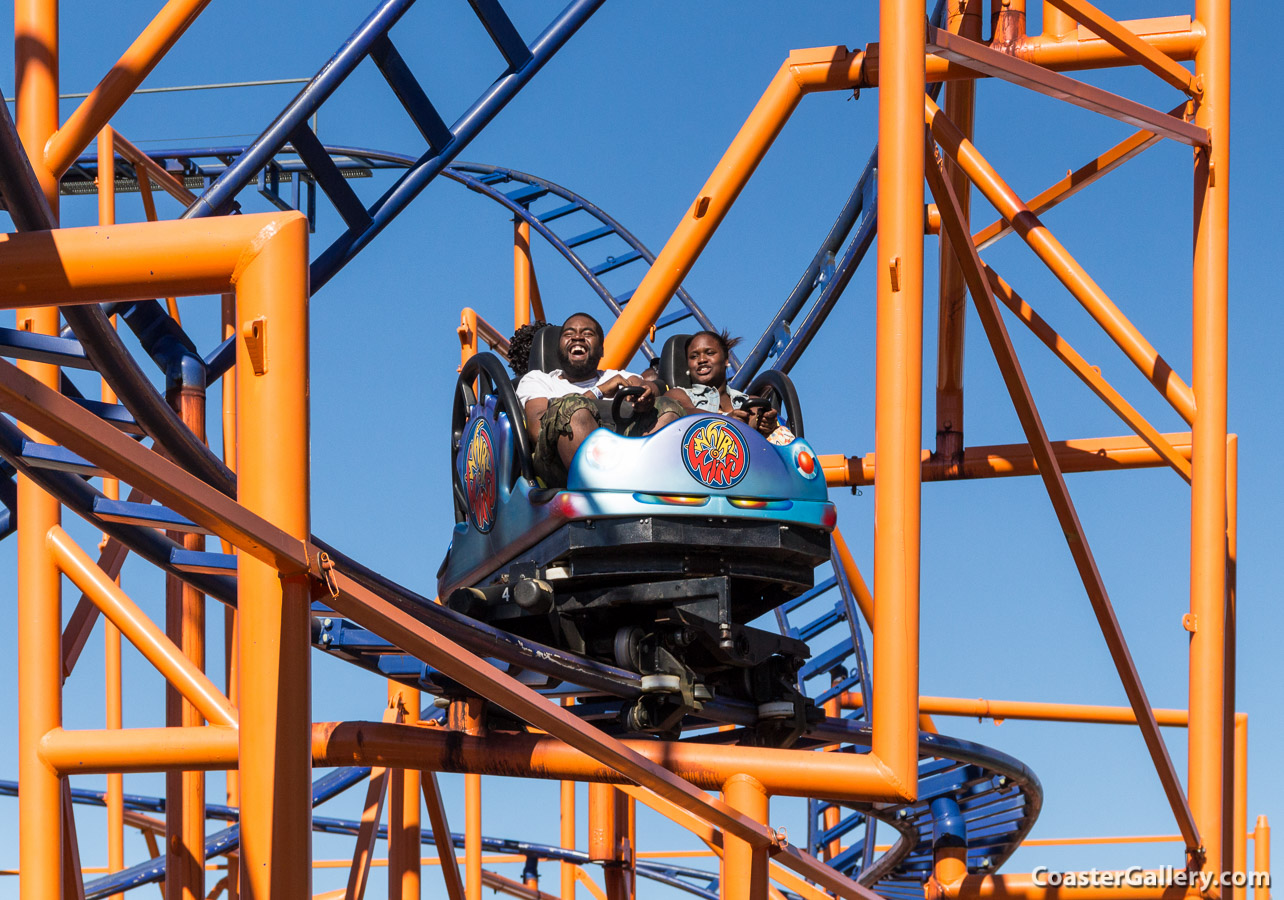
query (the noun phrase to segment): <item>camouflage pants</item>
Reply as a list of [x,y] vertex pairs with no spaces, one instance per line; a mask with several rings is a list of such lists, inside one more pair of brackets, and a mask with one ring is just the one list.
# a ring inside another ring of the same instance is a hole
[[590,412],[599,427],[606,427],[630,437],[642,436],[653,427],[661,415],[668,413],[681,417],[683,409],[676,401],[663,397],[657,398],[654,408],[622,423],[605,420],[597,401],[578,394],[571,394],[549,400],[548,406],[541,419],[539,432],[533,452],[533,460],[536,473],[546,487],[562,487],[566,485],[568,474],[558,452],[558,440],[573,433],[571,421],[575,413],[582,409]]

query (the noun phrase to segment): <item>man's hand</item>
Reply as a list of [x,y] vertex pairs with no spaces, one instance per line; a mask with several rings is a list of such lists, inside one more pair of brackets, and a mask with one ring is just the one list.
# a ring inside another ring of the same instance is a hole
[[640,396],[634,397],[632,401],[636,410],[642,412],[647,412],[654,408],[657,392],[655,384],[637,376],[631,376],[625,380],[628,386],[643,388],[644,392]]

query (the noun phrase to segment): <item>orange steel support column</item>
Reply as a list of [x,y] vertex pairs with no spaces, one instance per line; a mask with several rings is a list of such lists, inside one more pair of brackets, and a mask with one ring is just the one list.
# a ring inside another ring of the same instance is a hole
[[482,894],[482,795],[481,776],[476,774],[465,774],[465,892],[466,900],[481,900]]
[[[1255,855],[1254,862],[1254,871],[1258,873],[1270,873],[1270,830],[1267,817],[1263,815],[1259,815],[1256,821],[1253,834]],[[1260,883],[1254,886],[1254,900],[1270,900],[1270,888],[1269,883]]]
[[873,752],[888,768],[896,787],[907,799],[917,796],[917,710],[920,507],[920,459],[922,404],[922,358],[924,149],[921,107],[924,88],[924,0],[880,0],[880,41],[882,50],[879,97],[876,398],[875,451],[880,463],[875,476],[874,598],[878,612],[873,626],[874,705],[872,727]]
[[[233,607],[224,606],[223,614],[224,630],[224,683],[227,697],[234,708],[238,706],[238,693],[239,681],[237,665],[238,647],[237,612]],[[229,374],[222,379],[222,453],[224,462],[234,471],[236,467],[236,379]],[[236,312],[235,293],[224,293],[221,298],[222,339],[226,340],[234,335],[236,330]],[[239,848],[227,855],[226,887],[228,900],[239,900],[239,863],[240,853]],[[240,805],[239,778],[237,769],[226,771],[225,780],[226,805],[236,808]],[[223,552],[230,554],[236,552],[230,543],[222,542]]]
[[[20,475],[17,488],[18,539],[18,585],[17,608],[19,709],[19,817],[19,879],[21,900],[46,900],[62,896],[62,800],[59,779],[38,757],[38,743],[45,733],[61,725],[61,597],[59,572],[45,546],[45,533],[61,521],[58,501]],[[17,130],[56,219],[58,212],[58,180],[42,165],[44,144],[58,127],[58,0],[17,0],[14,5]],[[57,309],[17,309],[17,328],[56,336],[59,322]],[[18,368],[56,389],[60,380],[57,367],[19,360]]]
[[[306,572],[281,572],[248,554],[238,554],[239,679],[241,828],[240,895],[255,900],[302,900],[311,896],[310,635],[309,582]],[[238,502],[302,541],[309,537],[308,271],[306,219],[286,219],[267,246],[279,251],[261,253],[238,278],[237,309],[240,332],[237,344]]]
[[[1224,870],[1245,871],[1247,863],[1247,745],[1247,714],[1235,713],[1236,697],[1237,596],[1236,586],[1237,522],[1238,437],[1232,434],[1228,436],[1226,444],[1227,462],[1226,491],[1227,518],[1226,525],[1226,599],[1224,646],[1224,667],[1225,675],[1224,710],[1222,839]],[[1244,900],[1247,892],[1243,886],[1233,889],[1234,900]]]
[[[768,852],[766,847],[755,847],[730,835],[724,835],[722,900],[768,900]],[[724,787],[724,800],[733,808],[760,823],[767,824],[769,812],[769,797],[763,785],[748,775],[738,774],[728,780]]]
[[[165,894],[168,900],[203,900],[205,893],[205,777],[201,771],[167,773]],[[166,633],[197,669],[203,671],[205,666],[205,596],[172,575],[166,575]],[[183,421],[199,439],[205,440],[205,389],[202,373],[184,373],[175,378],[171,372],[168,399]],[[166,688],[166,724],[170,726],[200,727],[206,721],[197,708],[171,685]],[[170,532],[169,536],[190,550],[204,551],[204,534]]]
[[[120,730],[123,726],[121,661],[121,637],[119,629],[109,621],[104,623],[105,728]],[[106,788],[108,872],[116,872],[124,869],[124,837],[123,774],[111,773],[106,776]],[[108,127],[101,130],[98,137],[98,160],[106,161],[107,171],[105,178],[101,163],[97,180],[99,224],[105,225],[115,224],[114,132]],[[103,493],[111,499],[119,500],[119,483],[117,479],[103,478]],[[107,403],[118,402],[115,393],[104,380],[101,387],[101,400]],[[112,895],[112,900],[123,900],[123,893]]]
[[530,241],[530,226],[525,220],[514,219],[514,329],[529,324],[536,319],[543,319],[543,309],[533,264]]
[[1071,17],[1045,0],[1042,5],[1042,36],[1046,39],[1055,39],[1061,36],[1069,36],[1071,32],[1075,31],[1077,24]]
[[1191,628],[1189,672],[1188,793],[1191,810],[1204,842],[1203,871],[1219,872],[1223,869],[1222,822],[1224,699],[1224,620],[1226,604],[1227,276],[1229,209],[1230,0],[1196,0],[1196,16],[1208,34],[1195,57],[1195,71],[1204,81],[1203,101],[1197,106],[1195,124],[1210,130],[1210,147],[1196,150],[1194,179],[1193,346],[1192,387],[1196,401],[1193,435],[1191,498]]
[[[963,369],[966,302],[966,288],[958,262],[947,243],[940,242],[940,273],[937,382],[936,389],[936,456],[947,465],[961,456],[963,449]],[[976,80],[958,80],[945,84],[945,110],[970,140],[973,134]],[[981,10],[982,0],[949,0],[948,30],[979,42],[982,33]],[[947,170],[966,216],[970,205],[970,182],[957,166],[950,164]]]
[[[470,773],[465,775],[465,894],[466,900],[481,900],[483,884],[482,861],[482,839],[483,833],[482,810],[482,787],[480,774]],[[484,701],[477,697],[453,698],[448,711],[448,725],[450,729],[472,737],[483,736],[485,732]]]
[[589,785],[588,796],[589,828],[588,841],[588,852],[591,860],[602,863],[605,889],[608,900],[626,900],[630,896],[628,862],[624,857],[624,845],[628,832],[628,795],[609,784],[594,783]]
[[[389,785],[388,837],[388,900],[418,900],[421,895],[421,827],[420,804],[421,778],[418,769],[391,769]],[[388,686],[389,700],[401,705],[403,723],[412,724],[419,722],[420,691],[389,681]]]
[[[574,849],[576,845],[576,782],[563,780],[560,784],[560,843],[563,848]],[[561,877],[561,900],[574,900],[576,880],[574,864],[563,861],[560,865]],[[563,706],[573,705],[574,701],[569,697],[563,700]]]
[[[561,800],[561,844],[563,848],[574,849],[576,844],[575,825],[575,782],[563,781],[560,786]],[[575,891],[575,864],[567,862],[561,862],[561,897],[573,899]]]
[[[1231,864],[1228,868],[1235,873],[1248,871],[1247,848],[1248,831],[1247,820],[1247,737],[1248,715],[1240,713],[1234,716],[1233,739],[1234,773],[1233,782],[1227,789],[1232,794],[1229,815],[1231,833],[1229,842],[1224,841],[1223,847],[1230,846]],[[1234,900],[1247,900],[1247,887],[1234,887]]]

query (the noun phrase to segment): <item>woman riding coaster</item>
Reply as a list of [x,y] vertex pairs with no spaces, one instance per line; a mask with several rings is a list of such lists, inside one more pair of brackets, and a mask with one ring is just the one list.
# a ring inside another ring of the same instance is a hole
[[727,369],[731,348],[740,343],[740,338],[731,338],[726,331],[718,332],[707,330],[696,333],[688,341],[686,347],[687,373],[691,382],[690,388],[673,387],[664,396],[675,401],[682,407],[684,415],[706,412],[717,412],[742,422],[767,437],[771,436],[778,428],[778,413],[772,409],[745,409],[747,402],[755,398],[731,387],[727,382]]

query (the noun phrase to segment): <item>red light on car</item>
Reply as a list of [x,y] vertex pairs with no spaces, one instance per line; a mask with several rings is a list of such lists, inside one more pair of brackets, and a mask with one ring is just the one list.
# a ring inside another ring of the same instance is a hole
[[836,526],[837,516],[836,507],[829,503],[824,510],[821,517],[823,528],[832,530]]
[[805,474],[809,475],[814,473],[815,469],[815,459],[808,451],[803,450],[798,453],[797,460],[799,469]]
[[584,514],[578,502],[582,496],[572,492],[564,491],[557,495],[553,501],[553,513],[557,516],[570,519]]

